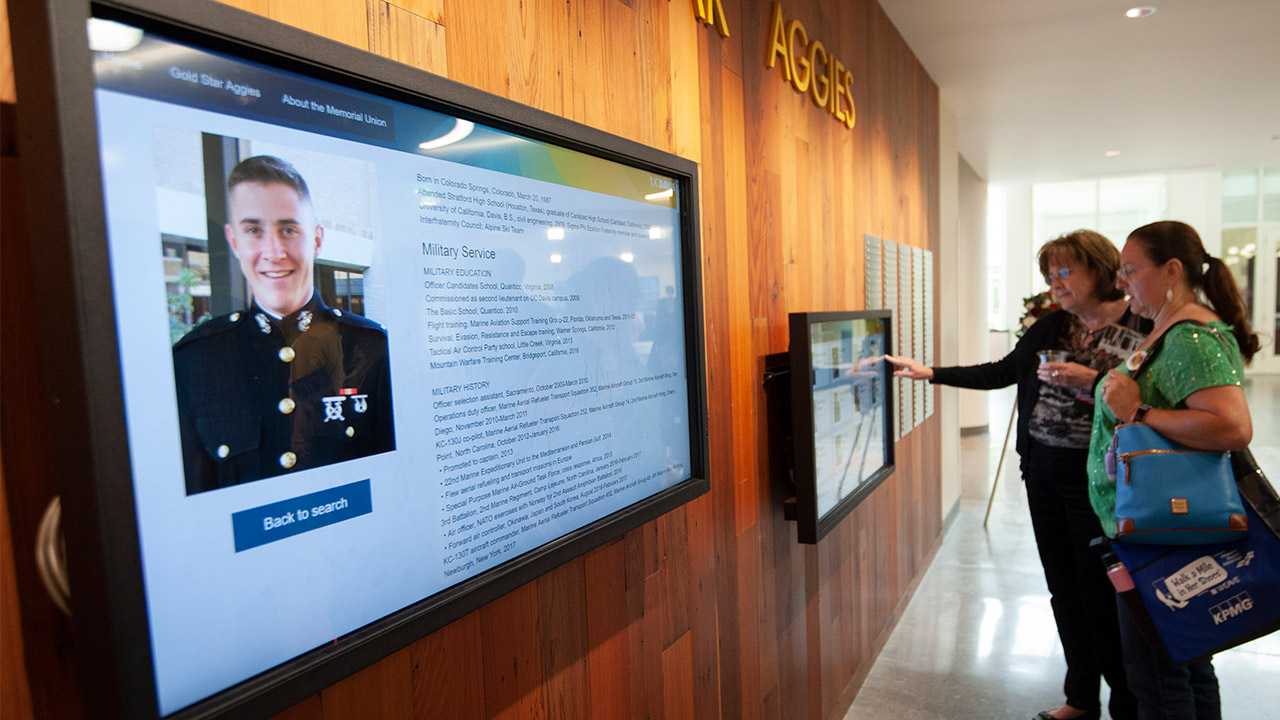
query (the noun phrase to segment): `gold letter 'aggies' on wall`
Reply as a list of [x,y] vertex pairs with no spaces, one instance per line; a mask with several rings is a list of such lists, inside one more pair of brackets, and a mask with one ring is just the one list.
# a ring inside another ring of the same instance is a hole
[[838,121],[850,129],[855,125],[855,111],[851,93],[852,76],[840,61],[826,51],[822,43],[817,40],[810,42],[804,27],[798,19],[784,26],[781,2],[774,1],[769,44],[765,61],[766,68],[773,69],[776,59],[781,55],[784,78],[789,81],[797,92],[809,94],[814,104],[824,108]]
[[730,34],[726,22],[723,9],[719,0],[693,0],[694,12],[698,19],[703,23],[710,26],[714,26],[723,38],[728,38]]

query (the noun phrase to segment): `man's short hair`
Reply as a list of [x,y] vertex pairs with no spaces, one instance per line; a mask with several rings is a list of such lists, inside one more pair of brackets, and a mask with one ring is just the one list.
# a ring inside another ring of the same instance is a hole
[[259,183],[264,185],[276,183],[283,184],[295,190],[304,201],[311,203],[309,190],[306,182],[297,170],[289,163],[277,157],[264,155],[244,159],[233,168],[227,180],[227,190],[229,194],[237,185],[247,182]]

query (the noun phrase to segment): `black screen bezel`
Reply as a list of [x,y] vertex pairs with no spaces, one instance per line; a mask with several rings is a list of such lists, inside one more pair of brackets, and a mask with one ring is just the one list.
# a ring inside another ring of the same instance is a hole
[[679,179],[691,453],[690,479],[450,588],[173,714],[167,718],[265,717],[282,710],[566,562],[709,491],[697,169],[694,162],[249,13],[206,0],[177,3],[156,0],[92,3],[76,0],[14,0],[10,10],[30,20],[14,33],[15,69],[19,86],[19,147],[27,193],[28,217],[42,221],[28,236],[33,264],[59,292],[40,304],[41,357],[50,403],[49,421],[59,434],[58,483],[63,500],[76,639],[76,659],[87,706],[106,716],[158,718],[127,438],[107,248],[91,57],[85,38],[85,22],[91,16],[120,20],[180,41],[468,119],[500,129]]
[[824,515],[819,516],[815,465],[813,384],[812,327],[816,324],[854,320],[880,319],[885,322],[886,349],[892,347],[893,322],[891,310],[863,310],[855,311],[789,313],[790,342],[788,356],[792,427],[793,475],[796,497],[797,541],[806,544],[817,544],[895,471],[895,445],[893,437],[895,406],[891,371],[888,363],[882,363],[882,378],[885,390],[883,423],[885,463],[863,483],[843,498]]

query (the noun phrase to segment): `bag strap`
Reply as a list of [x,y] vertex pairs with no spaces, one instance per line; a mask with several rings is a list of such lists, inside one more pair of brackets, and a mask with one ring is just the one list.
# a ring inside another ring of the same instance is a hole
[[[1154,358],[1163,345],[1166,337],[1173,328],[1185,323],[1191,323],[1197,325],[1213,332],[1217,337],[1217,331],[1201,321],[1193,319],[1185,319],[1174,323],[1168,328],[1148,347],[1139,367],[1133,371],[1132,379],[1136,381],[1139,375]],[[1220,341],[1226,343],[1219,338]]]

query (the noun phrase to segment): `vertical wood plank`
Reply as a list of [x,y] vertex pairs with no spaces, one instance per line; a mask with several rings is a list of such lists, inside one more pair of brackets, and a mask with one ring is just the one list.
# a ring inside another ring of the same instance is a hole
[[662,653],[663,694],[663,707],[665,720],[693,720],[698,716],[695,712],[692,677],[692,642],[689,634],[687,632]]
[[625,543],[616,541],[588,554],[585,559],[586,601],[586,614],[588,641],[587,668],[590,697],[589,717],[593,720],[607,720],[630,716],[630,678],[632,674],[628,645],[628,605],[618,599],[627,597]]
[[269,16],[273,19],[355,47],[367,50],[369,33],[366,3],[350,0],[268,0]]
[[8,15],[7,0],[0,0],[0,103],[16,103],[17,100]]
[[556,114],[565,114],[564,92],[566,55],[556,45],[569,34],[568,15],[563,0],[516,0],[508,4],[505,38],[507,42],[507,62],[511,70],[508,97],[519,102]]
[[506,57],[503,33],[496,31],[504,27],[506,15],[505,0],[444,0],[444,23],[447,39],[447,63],[450,79],[502,96],[507,96],[510,81],[508,64],[499,60]]
[[443,23],[444,15],[444,0],[389,0],[392,5],[437,24]]
[[458,720],[484,720],[485,710],[480,625],[480,613],[475,611],[410,646],[413,667],[413,694],[416,720],[430,720],[434,718],[452,718]]
[[387,720],[414,720],[411,652],[407,648],[396,653],[326,689],[321,692],[322,720],[344,720],[355,717],[375,717]]
[[588,716],[590,706],[588,677],[586,664],[588,657],[588,608],[584,558],[578,557],[535,581],[538,589],[539,635],[541,643],[543,682],[548,704],[546,715],[550,720],[579,720]]
[[486,717],[504,720],[538,720],[544,716],[547,703],[543,672],[538,622],[539,615],[537,587],[529,582],[479,610]]
[[[675,2],[668,5],[668,29],[670,60],[671,94],[672,153],[696,161],[701,157],[703,117],[700,111],[701,84],[699,46],[697,24],[693,15],[691,2]],[[703,182],[710,181],[704,177]]]
[[448,75],[444,27],[426,17],[416,14],[384,0],[368,0],[367,4],[369,23],[369,51],[438,75]]

